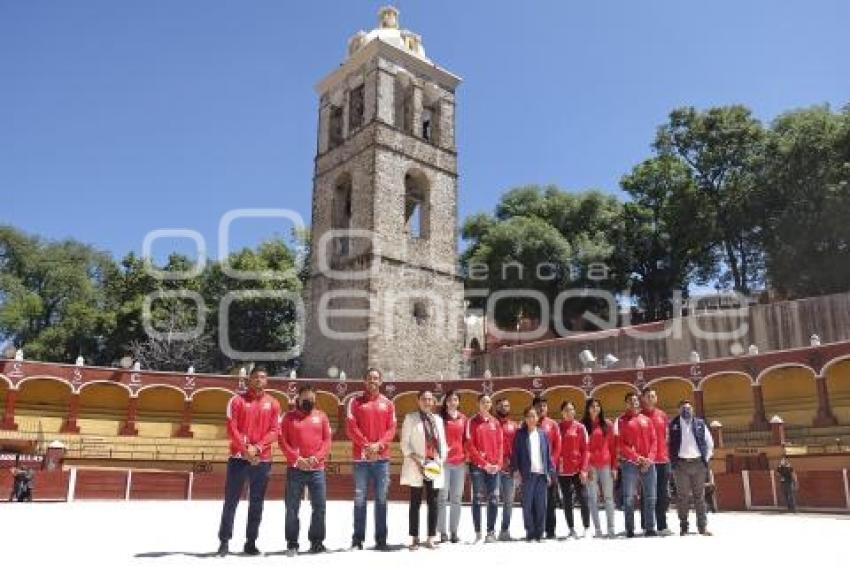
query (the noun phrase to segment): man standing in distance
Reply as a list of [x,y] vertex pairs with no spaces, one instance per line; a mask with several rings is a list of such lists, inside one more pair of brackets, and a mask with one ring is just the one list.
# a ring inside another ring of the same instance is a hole
[[[656,504],[654,509],[656,528],[660,535],[667,536],[672,534],[667,523],[667,513],[669,506],[670,459],[668,453],[668,435],[669,419],[666,413],[657,407],[658,400],[656,390],[651,387],[645,387],[641,393],[641,400],[642,414],[649,418],[655,429],[657,445],[657,451],[654,463],[656,475]],[[645,527],[645,519],[642,505],[641,508],[641,524]]]
[[387,541],[387,500],[389,481],[389,468],[390,446],[395,436],[397,426],[394,406],[391,400],[381,394],[382,374],[377,368],[369,368],[365,376],[365,391],[358,396],[353,397],[348,403],[346,425],[347,434],[352,443],[354,480],[355,484],[354,511],[354,531],[352,539],[352,549],[362,550],[366,527],[368,486],[372,484],[375,494],[375,529],[376,549],[380,551],[388,550]]
[[328,417],[324,412],[316,408],[316,393],[313,386],[305,385],[300,388],[295,408],[290,411],[282,418],[279,445],[287,461],[285,504],[286,508],[285,533],[287,544],[287,556],[293,557],[297,554],[300,527],[299,512],[304,486],[308,489],[312,510],[308,536],[311,554],[325,552],[324,542],[326,531],[326,486],[325,461],[331,449],[331,431]]
[[264,500],[271,464],[272,446],[278,438],[280,406],[278,401],[264,391],[267,381],[267,372],[258,366],[253,369],[248,379],[247,390],[241,394],[234,395],[228,403],[226,413],[226,426],[229,439],[230,457],[227,464],[224,500],[218,536],[220,542],[218,553],[222,557],[229,553],[229,541],[232,537],[234,516],[245,482],[249,483],[249,505],[244,553],[251,556],[260,554],[256,542],[262,517]]
[[[546,436],[549,442],[549,451],[552,467],[557,468],[556,459],[561,451],[561,441],[559,425],[556,421],[548,416],[548,403],[544,397],[537,396],[533,401],[533,405],[537,412],[539,420],[538,427]],[[558,482],[554,481],[549,483],[547,487],[546,518],[546,539],[554,539],[556,535],[556,510],[558,498]],[[572,502],[564,502],[564,505],[572,505]]]

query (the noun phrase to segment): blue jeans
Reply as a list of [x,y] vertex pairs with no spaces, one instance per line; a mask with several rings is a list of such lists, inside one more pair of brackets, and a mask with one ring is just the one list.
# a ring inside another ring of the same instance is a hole
[[524,523],[527,539],[534,539],[539,540],[543,537],[546,524],[546,518],[548,483],[548,477],[543,474],[530,474],[522,479],[522,503]]
[[[444,469],[445,483],[444,488],[439,491],[438,529],[442,535],[457,534],[460,518],[462,496],[463,494],[466,465],[462,463],[460,464],[445,464]],[[446,507],[450,505],[450,515],[448,527],[451,530],[447,530],[447,516]]]
[[499,488],[499,474],[487,474],[485,470],[474,465],[470,464],[470,469],[472,488],[472,511],[474,528],[477,535],[481,533],[481,504],[486,502],[487,508],[487,534],[494,533],[498,510]]
[[373,487],[375,496],[375,539],[377,544],[385,544],[387,539],[387,499],[389,483],[389,460],[379,460],[375,461],[355,461],[353,467],[355,488],[354,505],[354,530],[352,539],[354,543],[363,543],[365,539],[367,512],[367,496],[370,483]]
[[515,493],[515,488],[513,475],[508,472],[499,472],[499,491],[502,504],[502,511],[501,532],[508,532],[510,528],[511,516]]
[[298,549],[298,543],[300,528],[299,510],[305,485],[309,494],[312,510],[308,538],[311,544],[319,544],[324,541],[326,532],[326,476],[324,470],[313,470],[307,471],[292,467],[288,467],[286,477],[285,506],[286,510],[285,527],[285,535],[288,549]]
[[247,542],[256,542],[263,512],[265,494],[271,467],[271,462],[262,462],[252,466],[247,460],[231,457],[227,462],[224,500],[218,536],[221,543],[231,540],[235,513],[246,481],[249,485],[249,504],[246,533]]
[[[660,531],[668,529],[667,518],[667,512],[669,508],[670,499],[669,494],[669,486],[671,466],[670,463],[654,463],[656,474],[656,503],[654,509],[656,527]],[[644,509],[641,506],[641,526],[645,527]]]
[[623,491],[623,503],[626,527],[627,533],[634,533],[634,509],[638,482],[641,486],[641,503],[645,521],[644,531],[655,531],[655,512],[657,479],[655,465],[651,466],[643,473],[636,464],[624,461],[621,467]]

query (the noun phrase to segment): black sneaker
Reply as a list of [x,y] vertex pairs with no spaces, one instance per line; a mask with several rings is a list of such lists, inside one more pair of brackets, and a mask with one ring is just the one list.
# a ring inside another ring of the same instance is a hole
[[626,534],[626,538],[634,538],[635,535],[633,531],[627,531]]
[[316,554],[323,553],[327,551],[326,547],[320,542],[316,542],[311,544],[309,551],[312,554]]
[[457,533],[452,533],[450,538],[450,542],[454,544],[461,542],[458,536]]
[[375,546],[375,550],[381,552],[386,552],[390,550],[390,548],[386,542],[387,541],[378,541]]
[[227,541],[222,541],[219,546],[218,548],[217,555],[220,557],[224,557],[228,555],[229,553],[229,545]]
[[653,530],[648,530],[650,531],[646,531],[644,534],[645,537],[657,537],[659,536],[657,531]]
[[690,534],[688,525],[684,525],[680,526],[680,536],[686,536]]
[[244,544],[243,550],[244,554],[251,556],[256,556],[261,554],[260,550],[256,546],[255,541],[249,541]]
[[352,546],[351,544],[350,550],[363,550],[363,543],[360,541],[355,541],[357,540],[353,541],[352,542]]

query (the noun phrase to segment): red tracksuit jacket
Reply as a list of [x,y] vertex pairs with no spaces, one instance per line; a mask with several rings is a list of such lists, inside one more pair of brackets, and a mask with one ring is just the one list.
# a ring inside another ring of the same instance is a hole
[[550,454],[550,458],[554,467],[557,469],[557,460],[561,450],[561,442],[559,426],[556,421],[547,416],[539,421],[539,428],[544,432],[545,432],[549,441]]
[[352,442],[352,456],[354,461],[361,461],[366,459],[364,452],[365,445],[371,443],[381,443],[381,448],[378,454],[378,459],[383,460],[390,459],[390,445],[395,437],[397,426],[394,406],[391,400],[380,394],[370,398],[367,392],[360,395],[352,398],[349,402],[347,411],[346,428],[347,436]]
[[519,424],[507,418],[503,419],[498,419],[503,432],[503,458],[502,469],[507,471],[510,467],[515,434],[519,428]]
[[443,417],[447,446],[448,444],[448,452],[445,463],[455,465],[464,463],[466,459],[464,444],[464,439],[465,431],[468,419],[463,413],[458,413],[457,418],[453,419],[447,415]]
[[502,468],[504,447],[502,428],[496,417],[491,416],[485,420],[480,414],[476,415],[467,421],[466,436],[466,447],[472,464],[482,469],[487,465],[496,465]]
[[259,447],[261,461],[271,461],[272,451],[272,446],[278,437],[280,408],[279,402],[273,397],[266,393],[256,396],[250,390],[245,393],[233,396],[228,403],[226,411],[226,423],[228,435],[230,442],[230,457],[247,458],[246,450],[250,444]]
[[608,467],[612,469],[617,469],[617,442],[614,433],[614,425],[611,421],[606,419],[607,427],[607,434],[603,432],[598,420],[593,423],[589,436],[589,465],[596,468]]
[[287,412],[282,418],[279,439],[279,445],[290,467],[294,467],[298,458],[308,458],[314,455],[319,463],[312,469],[324,471],[326,458],[330,451],[332,435],[328,417],[323,411],[314,408],[309,414],[298,409]]
[[655,409],[649,410],[646,409],[641,412],[652,421],[655,429],[657,445],[655,463],[668,463],[669,459],[667,439],[668,435],[669,419],[666,413],[656,407]]
[[574,419],[570,421],[562,421],[559,426],[559,430],[561,441],[561,449],[558,456],[556,469],[559,475],[570,476],[587,471],[589,462],[588,436],[583,424]]
[[651,420],[641,413],[627,413],[617,418],[615,431],[618,441],[618,454],[624,460],[636,464],[639,455],[654,462],[657,454],[657,442],[655,428]]

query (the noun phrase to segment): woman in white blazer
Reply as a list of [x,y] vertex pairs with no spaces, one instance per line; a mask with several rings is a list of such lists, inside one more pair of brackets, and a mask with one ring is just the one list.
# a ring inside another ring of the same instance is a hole
[[[435,549],[435,542],[438,513],[438,491],[443,487],[444,481],[443,466],[448,450],[443,422],[439,415],[432,412],[436,400],[430,391],[421,391],[418,396],[419,409],[406,415],[403,423],[401,437],[401,448],[404,458],[401,473],[400,484],[410,486],[409,533],[412,538],[410,549],[415,550],[419,548],[419,533],[420,509],[424,492],[427,508],[427,538],[424,546]],[[439,472],[429,480],[423,473],[423,469],[430,460],[439,463]]]

